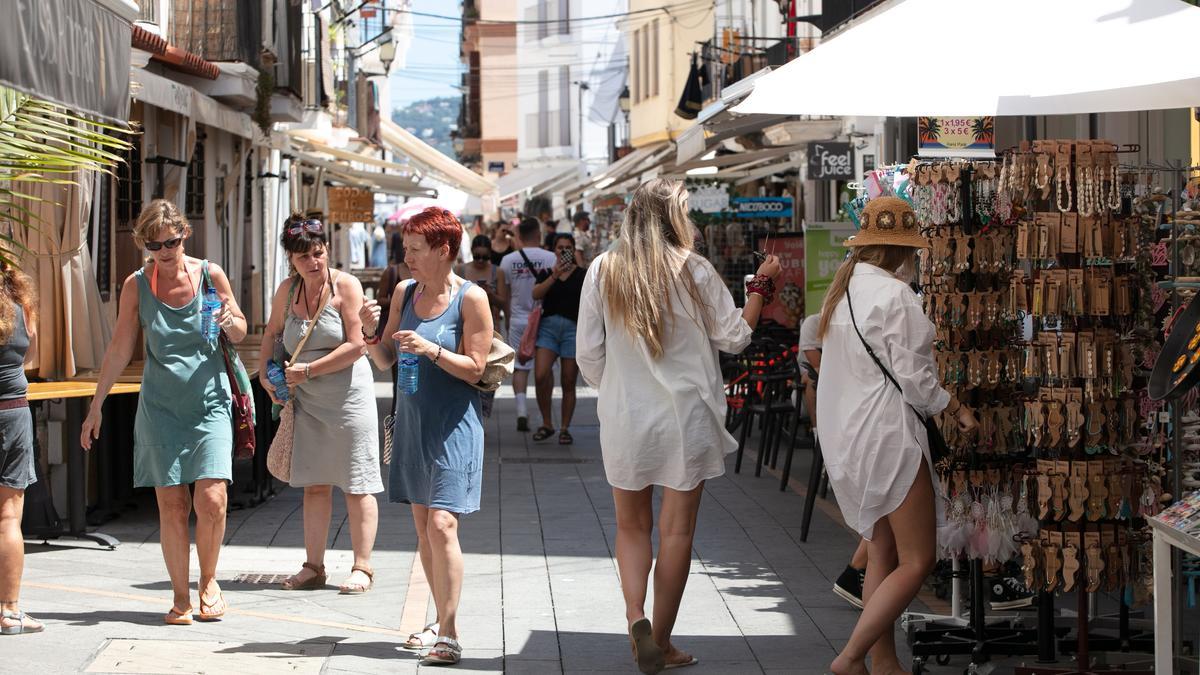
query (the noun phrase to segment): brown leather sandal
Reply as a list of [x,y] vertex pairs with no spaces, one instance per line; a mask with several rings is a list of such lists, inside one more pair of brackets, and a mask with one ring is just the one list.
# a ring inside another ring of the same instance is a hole
[[369,580],[367,585],[344,583],[339,587],[340,594],[349,595],[357,595],[365,593],[373,588],[373,570],[359,565],[352,566],[351,575],[356,571],[360,572],[366,576]]
[[285,590],[292,591],[311,590],[322,589],[326,584],[327,578],[324,565],[317,566],[305,561],[301,566],[312,571],[316,574],[303,582],[295,582],[296,575],[283,582],[280,586]]

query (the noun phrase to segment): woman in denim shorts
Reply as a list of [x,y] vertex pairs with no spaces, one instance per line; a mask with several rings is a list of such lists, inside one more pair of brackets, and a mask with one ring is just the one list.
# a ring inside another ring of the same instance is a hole
[[533,299],[542,301],[542,315],[537,336],[534,372],[537,401],[542,418],[542,425],[533,435],[533,441],[542,441],[554,434],[552,411],[553,379],[553,366],[556,359],[561,359],[562,408],[561,413],[562,426],[558,439],[559,445],[569,445],[574,442],[569,430],[576,402],[576,384],[578,373],[575,358],[576,326],[585,273],[575,261],[575,240],[571,234],[558,234],[554,241],[554,253],[558,257],[553,273],[533,287]]
[[31,366],[36,358],[36,301],[30,278],[0,259],[0,635],[14,635],[41,632],[44,625],[20,611],[19,594],[23,565],[24,545],[21,530],[24,490],[36,481],[32,420],[26,396],[28,385],[24,370],[27,365]]

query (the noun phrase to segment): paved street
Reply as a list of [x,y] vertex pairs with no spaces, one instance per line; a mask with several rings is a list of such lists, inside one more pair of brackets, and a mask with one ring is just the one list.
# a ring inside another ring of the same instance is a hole
[[[300,491],[288,489],[258,508],[231,511],[219,576],[232,610],[223,622],[171,628],[160,621],[170,602],[151,500],[102,528],[124,542],[115,552],[62,542],[48,546],[29,542],[23,605],[49,625],[45,634],[3,639],[4,672],[224,672],[271,673],[408,672],[419,667],[418,657],[395,646],[432,616],[428,590],[414,562],[415,539],[406,506],[383,504],[376,554],[377,587],[363,597],[338,596],[335,586],[350,572],[349,537],[344,505],[336,495],[328,558],[331,586],[326,590],[289,594],[270,582],[296,571],[302,559]],[[528,435],[514,432],[511,395],[501,398],[489,423],[483,510],[466,518],[461,529],[467,571],[460,620],[465,657],[459,672],[557,673],[633,672],[613,551],[615,532],[613,505],[600,460],[594,393],[581,391],[575,447],[533,443]],[[829,591],[853,549],[853,536],[818,509],[808,544],[799,544],[800,496],[779,491],[777,478],[733,474],[729,476],[710,482],[702,508],[691,577],[676,630],[678,644],[701,659],[692,673],[821,673],[850,632],[858,613]],[[796,477],[801,480],[808,460],[801,454]]]

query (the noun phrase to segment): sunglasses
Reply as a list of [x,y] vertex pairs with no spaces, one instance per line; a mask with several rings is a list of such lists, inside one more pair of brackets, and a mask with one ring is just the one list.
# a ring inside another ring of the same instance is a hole
[[320,220],[310,219],[309,220],[295,221],[286,230],[287,234],[291,236],[299,235],[302,231],[307,231],[311,233],[319,233],[323,231],[323,226]]
[[490,253],[485,253],[473,252],[473,259],[477,261],[490,260]]
[[177,247],[182,243],[183,239],[182,237],[175,237],[162,242],[154,241],[149,241],[145,242],[145,248],[150,251],[158,251],[165,247],[168,249],[173,249]]

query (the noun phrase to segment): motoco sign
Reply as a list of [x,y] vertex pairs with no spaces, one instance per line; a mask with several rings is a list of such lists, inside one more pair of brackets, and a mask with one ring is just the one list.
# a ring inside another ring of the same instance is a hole
[[807,149],[807,160],[808,178],[816,180],[846,180],[854,177],[854,169],[851,145],[847,142],[810,142]]
[[744,197],[731,200],[738,218],[792,218],[793,201],[791,197]]

